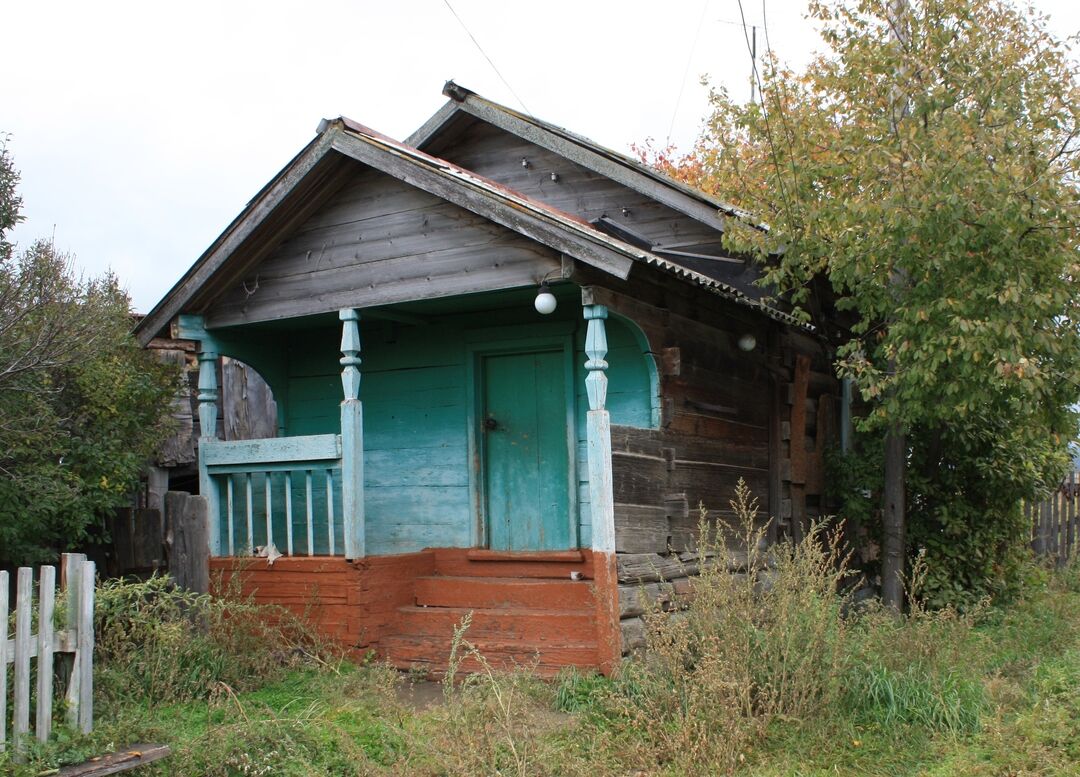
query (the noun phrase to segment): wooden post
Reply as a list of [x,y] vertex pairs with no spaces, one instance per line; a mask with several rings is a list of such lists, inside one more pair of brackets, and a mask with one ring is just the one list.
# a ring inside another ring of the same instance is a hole
[[168,567],[170,575],[178,587],[199,593],[209,592],[208,502],[204,497],[169,491],[165,496],[166,549],[168,554]]
[[610,426],[610,416],[606,408],[607,386],[607,344],[605,321],[609,312],[604,305],[586,304],[583,310],[587,325],[585,349],[588,358],[584,365],[588,373],[585,381],[589,405],[587,413],[587,449],[594,572],[594,586],[598,632],[598,662],[604,673],[610,673],[621,656],[621,637],[618,602],[618,579],[615,554],[615,539]]
[[585,348],[588,359],[584,365],[588,373],[585,381],[589,405],[587,416],[587,445],[592,521],[592,546],[594,550],[609,553],[615,551],[610,430],[610,418],[606,407],[607,385],[607,344],[605,322],[608,312],[606,307],[601,305],[585,305],[584,316],[588,323]]
[[360,379],[361,347],[358,323],[359,315],[356,309],[343,309],[338,313],[342,324],[341,356],[343,399],[341,406],[341,481],[345,554],[347,559],[363,558],[366,553],[365,509],[363,487],[363,438],[362,403],[359,398]]
[[[198,394],[200,429],[199,475],[200,494],[206,497],[209,517],[209,547],[212,555],[221,555],[221,535],[219,523],[220,511],[220,496],[217,482],[208,472],[203,453],[206,445],[212,445],[216,438],[218,386],[217,377],[217,368],[218,354],[211,350],[205,350],[198,353],[199,367]],[[233,538],[229,535],[230,545]]]
[[25,739],[29,732],[31,629],[32,569],[28,567],[19,567],[17,574],[16,619],[14,646],[14,702],[12,736],[14,750],[17,755],[25,751]]
[[39,587],[37,637],[37,687],[35,733],[38,741],[43,742],[48,740],[52,727],[54,630],[53,621],[55,607],[56,571],[54,566],[42,566],[39,572]]
[[95,563],[85,559],[80,565],[77,618],[76,657],[76,671],[79,677],[78,692],[78,728],[83,735],[91,732],[93,720],[93,666],[94,630]]
[[1066,494],[1066,510],[1067,514],[1066,523],[1066,559],[1071,559],[1076,539],[1076,504],[1077,500],[1076,487],[1076,472],[1072,471],[1068,476]]
[[[78,634],[82,579],[82,567],[86,562],[85,554],[67,553],[62,556],[63,570],[62,584],[66,599],[65,622],[65,631]],[[65,652],[64,658],[69,677],[65,699],[66,705],[66,722],[70,729],[76,729],[79,724],[78,712],[80,677],[80,668],[75,655]]]

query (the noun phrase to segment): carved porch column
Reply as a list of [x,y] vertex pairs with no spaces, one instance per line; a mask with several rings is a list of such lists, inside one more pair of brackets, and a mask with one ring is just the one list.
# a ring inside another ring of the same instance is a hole
[[341,356],[343,396],[341,406],[342,482],[342,500],[345,542],[345,555],[347,559],[363,558],[366,554],[363,479],[363,437],[362,404],[359,398],[361,350],[358,322],[360,313],[354,309],[343,309],[338,313],[342,324]]
[[615,547],[610,418],[606,408],[608,363],[605,359],[608,349],[605,324],[608,312],[604,305],[586,304],[583,309],[588,324],[585,349],[588,358],[584,365],[588,373],[585,381],[589,404],[587,415],[587,449],[593,556],[596,597],[598,637],[598,662],[605,673],[611,672],[621,656],[617,571]]

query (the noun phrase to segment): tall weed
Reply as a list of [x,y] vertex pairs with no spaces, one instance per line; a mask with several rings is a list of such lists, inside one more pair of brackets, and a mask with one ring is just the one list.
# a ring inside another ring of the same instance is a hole
[[290,666],[320,661],[327,650],[303,621],[281,608],[257,605],[227,590],[223,596],[211,597],[176,588],[168,577],[154,576],[145,581],[105,580],[97,588],[95,611],[95,688],[106,704],[138,702],[171,704],[209,696],[221,683],[238,691],[253,689],[281,675]]
[[[829,708],[841,695],[846,627],[838,587],[847,575],[846,562],[823,524],[815,526],[803,542],[766,547],[763,529],[757,523],[757,504],[741,480],[731,505],[737,517],[734,529],[710,521],[702,508],[696,561],[701,568],[686,609],[672,614],[655,609],[646,614],[646,651],[642,658],[624,664],[613,700],[624,721],[638,734],[646,759],[712,773],[734,769],[747,755],[773,718],[801,719]],[[743,559],[745,571],[732,573],[728,559]]]

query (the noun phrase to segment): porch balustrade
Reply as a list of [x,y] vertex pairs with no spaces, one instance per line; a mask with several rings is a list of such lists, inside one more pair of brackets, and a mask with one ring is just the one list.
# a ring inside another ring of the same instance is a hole
[[331,434],[243,441],[202,440],[200,452],[200,465],[209,491],[211,548],[214,555],[253,555],[259,547],[286,555],[340,555],[345,549],[345,516],[342,505],[342,447],[340,435]]
[[211,555],[253,555],[259,547],[285,555],[343,555],[351,559],[365,556],[365,527],[363,489],[363,440],[362,405],[359,398],[361,357],[357,310],[342,309],[339,316],[342,323],[341,359],[343,396],[340,433],[224,442],[216,438],[218,391],[216,369],[218,353],[215,340],[198,316],[180,316],[180,336],[200,340],[199,407],[200,429],[199,470],[200,492],[208,498]]

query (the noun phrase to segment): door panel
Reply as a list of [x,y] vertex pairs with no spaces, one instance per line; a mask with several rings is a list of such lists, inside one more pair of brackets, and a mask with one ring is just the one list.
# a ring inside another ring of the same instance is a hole
[[570,501],[566,382],[564,355],[561,350],[485,356],[482,361],[483,406],[482,420],[485,496],[488,546],[498,550],[540,550],[569,548],[571,540],[569,515]]

